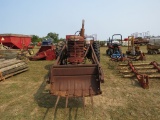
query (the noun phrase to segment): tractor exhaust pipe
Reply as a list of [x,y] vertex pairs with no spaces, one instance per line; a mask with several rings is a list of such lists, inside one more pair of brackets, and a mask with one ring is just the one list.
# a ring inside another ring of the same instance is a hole
[[81,35],[84,39],[85,37],[84,33],[85,31],[84,26],[84,22],[86,21],[82,20],[82,27],[80,33],[80,37]]

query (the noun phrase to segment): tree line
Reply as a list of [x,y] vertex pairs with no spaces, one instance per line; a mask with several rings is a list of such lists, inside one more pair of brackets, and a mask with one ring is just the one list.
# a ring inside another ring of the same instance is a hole
[[44,37],[42,37],[42,38],[37,35],[32,35],[31,41],[33,42],[31,43],[36,43],[41,42],[46,39],[48,39],[52,40],[53,43],[56,43],[60,40],[65,40],[63,38],[59,38],[59,34],[55,33],[56,32],[52,33],[54,32],[50,32]]
[[[32,43],[37,43],[41,42],[46,39],[48,39],[52,40],[52,43],[57,43],[58,41],[65,40],[63,38],[59,38],[59,34],[55,33],[56,32],[52,33],[54,32],[49,32],[46,36],[41,38],[37,35],[32,35]],[[105,46],[106,41],[100,41],[100,45],[101,47]]]

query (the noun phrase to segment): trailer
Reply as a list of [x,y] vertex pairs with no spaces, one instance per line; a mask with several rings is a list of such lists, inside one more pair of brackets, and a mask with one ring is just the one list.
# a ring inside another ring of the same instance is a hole
[[[32,50],[30,46],[29,46],[31,42],[31,36],[27,35],[17,34],[0,34],[0,42],[1,46],[0,51],[0,56],[1,54],[2,58],[6,58],[7,57],[8,60],[8,58],[10,58],[11,55],[11,58],[13,58],[17,57],[19,59],[28,59],[27,57],[29,52],[29,56],[30,55],[34,53],[33,48]],[[14,51],[15,56],[12,55],[12,52]],[[2,48],[4,49],[1,49]],[[9,56],[9,57],[8,57],[7,56]]]
[[3,45],[8,47],[12,49],[23,49],[29,46],[31,42],[31,36],[27,35],[17,34],[0,34],[0,43],[4,44]]
[[148,45],[147,43],[147,48],[148,54],[159,54],[160,53],[159,48],[160,50],[160,38],[156,37],[154,38],[150,38]]
[[136,37],[134,41],[134,44],[143,45],[147,45],[149,42],[149,40],[145,38],[140,37]]

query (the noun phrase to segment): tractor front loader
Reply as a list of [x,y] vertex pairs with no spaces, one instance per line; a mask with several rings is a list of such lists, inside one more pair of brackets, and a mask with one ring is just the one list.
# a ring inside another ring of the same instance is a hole
[[[104,83],[104,74],[99,62],[100,60],[100,48],[99,43],[98,41],[94,41],[94,39],[90,41],[90,44],[86,44],[86,39],[84,33],[84,19],[82,22],[82,27],[80,31],[78,31],[79,35],[66,35],[66,41],[60,52],[58,56],[55,64],[51,66],[49,79],[50,89],[50,94],[58,97],[55,105],[55,109],[59,101],[60,97],[66,97],[66,108],[68,104],[68,98],[71,97],[82,97],[83,99],[83,105],[85,105],[85,97],[89,96],[90,98],[91,96],[92,106],[93,104],[93,96],[97,95],[102,94],[101,88],[100,87],[100,83]],[[85,60],[89,59],[90,63],[90,65],[88,61]]]

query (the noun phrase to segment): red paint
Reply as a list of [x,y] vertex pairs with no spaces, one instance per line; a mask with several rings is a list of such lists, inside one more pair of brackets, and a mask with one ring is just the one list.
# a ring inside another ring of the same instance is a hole
[[2,43],[4,45],[9,47],[13,49],[23,49],[24,47],[28,47],[31,42],[31,36],[27,35],[15,34],[0,34],[0,43]]
[[29,59],[32,60],[55,60],[56,59],[56,55],[55,48],[56,50],[55,46],[51,45],[53,46],[41,46],[41,47],[37,53],[36,52],[35,56],[30,57]]
[[124,41],[128,41],[128,38],[125,38]]

